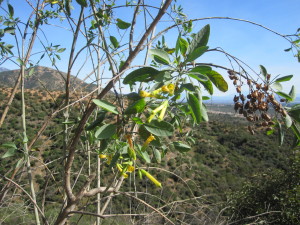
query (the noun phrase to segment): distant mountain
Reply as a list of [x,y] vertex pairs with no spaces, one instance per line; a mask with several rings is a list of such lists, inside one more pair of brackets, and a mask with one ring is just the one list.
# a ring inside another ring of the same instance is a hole
[[0,72],[7,71],[8,71],[10,70],[4,67],[0,67]]
[[[28,78],[28,72],[26,72],[25,88],[30,89],[47,89],[50,91],[63,91],[65,88],[65,83],[66,73],[55,70],[47,67],[37,66],[34,71],[33,75]],[[20,70],[7,70],[0,73],[0,86],[5,87],[13,87],[19,75]],[[95,85],[88,84],[77,78],[71,75],[71,88],[75,88],[79,87],[89,91],[93,90],[97,86]]]

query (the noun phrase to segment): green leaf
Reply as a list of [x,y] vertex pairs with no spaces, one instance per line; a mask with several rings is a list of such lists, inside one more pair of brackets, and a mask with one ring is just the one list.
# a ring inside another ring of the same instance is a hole
[[267,72],[266,68],[262,65],[260,65],[261,72],[264,77],[266,78],[267,74]]
[[200,82],[208,92],[210,95],[213,95],[214,91],[213,93],[213,86],[211,81],[209,80],[205,82],[201,82],[200,80]]
[[15,32],[15,28],[11,27],[6,27],[4,30],[5,33],[14,34]]
[[151,53],[151,58],[155,60],[157,62],[165,65],[169,65],[170,63],[170,61],[168,53],[160,49],[150,49],[149,52],[150,55]]
[[178,55],[179,50],[180,52],[180,45],[181,33],[179,33],[176,43],[175,50],[175,54],[177,58]]
[[133,117],[132,120],[137,124],[143,124],[143,122],[141,118],[137,117]]
[[107,124],[102,126],[95,132],[95,137],[99,139],[107,139],[112,137],[116,132],[116,125],[111,124]]
[[195,35],[195,36],[191,42],[188,48],[187,52],[188,54],[192,52],[197,48],[202,46],[206,46],[208,42],[210,33],[210,26],[209,24],[205,26]]
[[295,123],[293,123],[291,127],[291,128],[293,131],[298,140],[300,140],[300,131],[298,127],[297,127]]
[[119,43],[116,38],[117,37],[111,36],[110,35],[110,40],[114,48],[118,48],[119,47]]
[[208,117],[207,111],[205,106],[202,101],[203,100],[202,98],[202,94],[201,89],[198,89],[197,93],[198,95],[198,97],[200,108],[202,118],[204,121],[208,121],[209,120]]
[[199,103],[199,99],[194,95],[190,93],[188,95],[188,101],[187,101],[190,108],[191,109],[194,121],[198,124],[202,121],[201,111],[201,107]]
[[141,157],[146,163],[151,163],[151,160],[149,154],[148,155],[147,151],[141,151],[141,149],[139,145],[138,148],[136,148],[137,155]]
[[13,156],[17,153],[17,148],[15,144],[13,143],[6,143],[1,146],[8,149],[6,153],[0,158],[4,159],[2,158],[7,158]]
[[153,149],[153,153],[157,163],[161,163],[161,155],[160,151],[155,148]]
[[8,6],[9,16],[12,17],[14,16],[14,9],[12,5],[8,4]]
[[86,0],[76,0],[77,3],[82,7],[87,7],[88,5]]
[[293,85],[289,93],[289,95],[292,99],[293,102],[296,98],[296,93],[294,85]]
[[117,19],[117,24],[115,25],[117,25],[119,29],[126,29],[130,27],[131,25],[131,23],[128,23],[120,19]]
[[129,106],[128,107],[125,111],[124,114],[132,114],[139,113],[143,111],[146,105],[146,103],[145,98],[143,98],[135,102]]
[[206,73],[206,74],[212,82],[220,91],[225,92],[228,90],[228,85],[227,83],[222,76],[223,75],[221,75],[217,72],[212,70],[212,71]]
[[287,94],[283,92],[275,92],[275,93],[289,101],[293,101],[292,97]]
[[186,74],[192,78],[196,79],[196,80],[204,82],[208,81],[208,77],[205,75],[195,72],[190,72]]
[[291,127],[293,123],[291,118],[288,114],[284,117],[284,121],[287,128]]
[[197,72],[203,74],[205,74],[213,70],[212,69],[212,68],[208,66],[196,66],[198,67],[194,67],[190,72]]
[[143,67],[133,71],[126,76],[123,81],[123,84],[129,84],[131,85],[138,81],[139,82],[148,82],[154,80],[157,75],[161,72],[151,67]]
[[282,146],[284,139],[284,129],[283,131],[281,123],[277,123],[279,128],[279,146]]
[[161,121],[153,120],[152,121],[150,124],[145,124],[143,125],[146,130],[154,135],[159,136],[172,136],[174,131],[174,126],[169,123],[165,121]]
[[179,49],[182,56],[186,56],[186,53],[189,46],[189,43],[184,39],[180,37],[182,36],[179,36],[177,40],[175,52],[176,52],[176,55],[178,55],[178,54]]
[[183,152],[187,152],[191,150],[191,147],[188,145],[181,142],[173,142],[173,145],[175,149],[183,153]]
[[67,49],[65,48],[61,48],[56,51],[59,53],[61,53],[65,51]]
[[276,83],[276,82],[271,85],[272,88],[277,90],[280,91],[283,89],[282,85],[280,83]]
[[17,146],[13,143],[7,142],[9,143],[5,143],[1,145],[1,147],[8,148],[18,149],[17,148]]
[[293,119],[299,123],[300,123],[300,104],[296,104],[298,105],[294,105],[289,111],[288,109],[289,114]]
[[97,106],[106,110],[115,114],[119,114],[119,113],[116,106],[110,103],[103,100],[95,99],[93,99],[93,101]]
[[210,47],[206,46],[202,46],[195,49],[195,50],[188,54],[186,59],[185,62],[185,63],[190,62],[195,60],[205,53],[208,49]]
[[189,83],[185,83],[181,85],[179,92],[183,92],[181,91],[186,90],[190,92],[194,92],[195,90],[195,88],[193,84]]
[[16,168],[20,168],[24,160],[22,157],[21,159],[19,159],[15,167]]
[[283,82],[291,80],[291,79],[293,76],[294,75],[289,75],[287,76],[281,77],[275,80],[275,82]]
[[86,129],[88,131],[92,130],[98,126],[104,121],[106,113],[106,111],[103,111],[99,112],[99,113],[96,120],[91,123]]

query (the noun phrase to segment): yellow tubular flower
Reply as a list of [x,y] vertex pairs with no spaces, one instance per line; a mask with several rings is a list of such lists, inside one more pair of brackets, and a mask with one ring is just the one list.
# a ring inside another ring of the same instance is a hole
[[153,182],[157,187],[162,187],[161,183],[159,181],[146,171],[142,169],[140,169],[141,173],[146,176],[147,176],[147,178]]
[[107,156],[103,154],[99,154],[99,158],[102,159],[106,158]]
[[144,98],[147,97],[151,97],[151,94],[145,91],[141,90],[139,93],[140,97]]
[[152,133],[146,140],[145,143],[145,145],[149,145],[149,143],[153,141],[154,139],[155,141],[155,138]]
[[168,87],[168,86],[165,85],[161,87],[162,91],[165,92],[169,92],[170,91]]
[[155,138],[152,134],[146,139],[146,140],[143,145],[141,149],[141,151],[143,151],[144,152],[150,143],[151,142],[156,139]]
[[127,167],[127,171],[129,172],[133,172],[135,169],[135,167],[130,165]]
[[168,101],[165,101],[163,104],[164,106],[160,113],[159,118],[158,116],[159,120],[163,120],[164,116],[166,112],[166,110],[168,106]]
[[147,121],[149,124],[151,122],[155,115],[165,107],[167,106],[165,105],[169,102],[168,101],[164,101],[163,103],[152,111],[150,116],[149,117]]
[[174,95],[175,87],[175,85],[171,83],[169,84],[167,85],[169,86],[167,86],[169,90],[169,95]]

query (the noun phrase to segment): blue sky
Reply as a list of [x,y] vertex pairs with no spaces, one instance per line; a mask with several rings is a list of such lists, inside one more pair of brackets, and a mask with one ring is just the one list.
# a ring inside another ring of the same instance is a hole
[[[289,43],[284,39],[256,26],[242,22],[227,20],[210,19],[194,23],[194,31],[196,32],[209,23],[211,27],[211,32],[209,44],[210,48],[221,47],[227,52],[244,61],[255,70],[259,72],[259,64],[264,65],[273,76],[278,75],[286,75],[293,74],[294,78],[292,82],[287,82],[285,90],[287,93],[292,84],[300,84],[300,65],[290,52],[284,52],[285,49],[290,47]],[[230,17],[248,20],[261,24],[271,29],[283,34],[293,34],[300,27],[299,0],[278,0],[276,1],[264,0],[240,1],[236,0],[205,0],[201,1],[185,0],[178,0],[177,3],[183,6],[185,13],[192,19],[206,17]],[[69,48],[71,43],[72,36],[70,32],[60,28],[52,26],[43,26],[43,30],[48,40],[52,40],[53,44],[60,44],[64,47]],[[226,57],[219,53],[207,53],[200,58],[198,62],[206,62],[223,65],[229,67],[231,67]],[[22,18],[29,13],[29,9],[24,0],[18,0],[18,7],[15,7],[15,14]],[[66,72],[68,50],[62,56],[62,60],[57,63],[59,69]],[[174,30],[165,36],[170,47],[174,46],[177,36]],[[118,16],[126,21],[131,21],[131,14],[120,10]],[[78,74],[81,79],[87,74],[90,69],[86,67]],[[15,66],[11,63],[0,65],[14,70]],[[51,67],[49,61],[44,60],[39,64]],[[37,44],[34,52],[42,50],[41,45]],[[73,74],[76,75],[76,70],[80,68],[80,65],[76,65]],[[79,61],[83,62],[86,59],[84,53]],[[233,94],[235,90],[231,87],[228,94]],[[75,7],[74,16],[78,13],[78,7]],[[158,28],[163,27],[169,23],[162,23]],[[217,70],[226,76],[226,71]],[[40,33],[40,39],[46,40]],[[221,95],[222,93],[216,91],[216,95]],[[143,29],[139,23],[138,28]],[[138,60],[134,62],[140,64]],[[14,4],[15,0],[10,2]],[[150,4],[151,1],[145,1]],[[129,33],[124,32],[126,36]]]

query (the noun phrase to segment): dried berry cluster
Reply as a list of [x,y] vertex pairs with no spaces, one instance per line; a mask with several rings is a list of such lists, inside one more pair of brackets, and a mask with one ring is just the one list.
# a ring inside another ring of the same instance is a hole
[[[230,70],[228,71],[230,80],[233,80],[233,84],[235,85],[237,93],[234,97],[234,110],[245,117],[249,122],[252,122],[259,126],[265,127],[268,131],[272,130],[275,124],[272,120],[271,116],[268,112],[270,106],[272,106],[276,112],[280,114],[284,117],[288,114],[282,106],[275,98],[273,93],[269,87],[269,81],[271,76],[269,73],[266,77],[266,84],[260,84],[255,82],[250,79],[247,79],[247,84],[249,88],[249,93],[246,97],[242,92],[242,87],[243,83],[240,78],[236,74],[236,72]],[[249,125],[248,129],[251,134],[254,134],[253,126]]]

